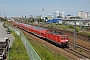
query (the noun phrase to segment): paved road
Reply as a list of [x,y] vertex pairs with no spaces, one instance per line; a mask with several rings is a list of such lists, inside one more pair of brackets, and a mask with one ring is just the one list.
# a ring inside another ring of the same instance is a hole
[[2,22],[0,22],[0,39],[4,38],[9,37],[10,41],[10,46],[11,48],[14,40],[14,38],[12,34],[7,34],[6,30],[8,29],[4,28],[2,24],[4,23]]

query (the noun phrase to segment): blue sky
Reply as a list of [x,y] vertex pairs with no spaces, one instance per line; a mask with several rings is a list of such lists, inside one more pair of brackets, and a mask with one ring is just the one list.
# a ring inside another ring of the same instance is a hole
[[53,16],[54,11],[66,12],[65,13],[65,15],[70,14],[75,16],[78,15],[78,11],[81,11],[90,12],[90,0],[0,0],[0,15],[3,16],[5,11],[5,15],[8,17],[17,16],[21,16],[21,15],[25,16],[26,15],[27,16],[32,15],[37,16],[38,15],[42,15],[42,9],[44,5],[45,10],[44,15],[46,16],[48,14],[52,14]]

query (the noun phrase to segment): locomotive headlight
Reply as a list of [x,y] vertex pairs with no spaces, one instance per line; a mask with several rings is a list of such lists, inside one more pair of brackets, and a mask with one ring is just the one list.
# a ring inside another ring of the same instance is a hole
[[68,40],[64,40],[67,42],[68,42]]

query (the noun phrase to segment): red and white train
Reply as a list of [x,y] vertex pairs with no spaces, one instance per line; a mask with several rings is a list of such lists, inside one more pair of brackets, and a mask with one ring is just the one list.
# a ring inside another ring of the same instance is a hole
[[49,30],[45,28],[34,26],[22,23],[17,22],[13,22],[13,25],[18,27],[19,28],[31,33],[43,38],[45,38],[53,42],[62,47],[66,47],[67,46],[68,48],[68,43],[69,39],[68,41],[68,35],[66,34],[58,33],[54,31]]

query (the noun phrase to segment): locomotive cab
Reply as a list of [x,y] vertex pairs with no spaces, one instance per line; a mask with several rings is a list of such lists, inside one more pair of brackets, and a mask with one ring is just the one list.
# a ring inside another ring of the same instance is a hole
[[67,47],[68,45],[68,35],[62,35],[61,38],[61,46],[63,47]]

